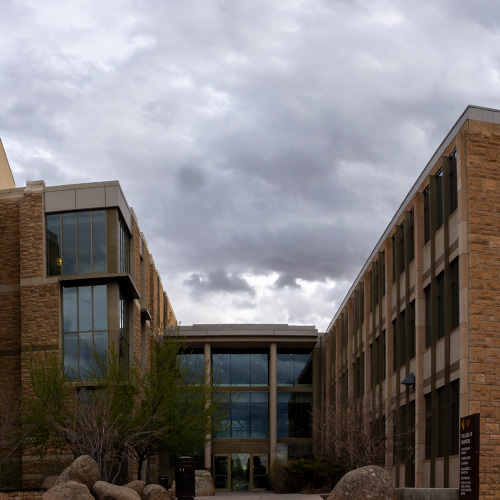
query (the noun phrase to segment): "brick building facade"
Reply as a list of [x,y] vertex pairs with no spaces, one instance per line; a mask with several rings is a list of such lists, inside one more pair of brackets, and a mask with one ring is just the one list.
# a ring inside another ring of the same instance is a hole
[[[330,324],[325,339],[326,380],[325,395],[328,404],[337,409],[357,398],[363,399],[370,408],[367,420],[384,423],[384,437],[389,443],[400,425],[407,428],[403,455],[393,445],[387,448],[385,463],[398,487],[459,487],[459,417],[480,412],[480,498],[500,498],[500,221],[500,111],[469,106],[446,137],[418,179],[371,254]],[[394,422],[386,413],[386,401],[393,401],[401,410],[404,422]]]
[[[133,210],[128,205],[118,182],[108,182],[51,187],[40,181],[27,183],[26,188],[16,188],[10,183],[0,185],[0,251],[0,378],[2,391],[12,391],[17,394],[29,387],[28,373],[25,368],[23,353],[30,349],[34,351],[61,351],[64,345],[65,363],[68,371],[75,379],[93,372],[97,356],[117,346],[120,357],[146,367],[154,340],[169,327],[178,323]],[[38,460],[25,448],[20,459],[24,486],[38,485],[47,472]],[[3,179],[10,180],[5,170],[9,166],[5,161],[1,167]]]

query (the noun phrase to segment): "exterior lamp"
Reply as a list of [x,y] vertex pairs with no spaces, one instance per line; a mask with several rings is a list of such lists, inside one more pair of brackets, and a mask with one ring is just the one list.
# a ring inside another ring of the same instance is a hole
[[413,372],[412,371],[409,375],[404,378],[401,382],[401,384],[409,387],[415,385],[415,377]]

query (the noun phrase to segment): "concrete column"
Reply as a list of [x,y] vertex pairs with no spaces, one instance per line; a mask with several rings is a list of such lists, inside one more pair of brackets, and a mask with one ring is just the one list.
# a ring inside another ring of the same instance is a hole
[[[204,353],[205,375],[207,381],[211,381],[211,374],[212,370],[211,363],[211,344],[208,342],[204,344]],[[207,436],[207,440],[204,451],[204,466],[206,470],[211,471],[211,456],[212,452],[211,439],[211,435],[210,432]]]
[[276,459],[277,437],[277,344],[273,342],[270,344],[269,363],[269,427],[270,449],[270,464]]

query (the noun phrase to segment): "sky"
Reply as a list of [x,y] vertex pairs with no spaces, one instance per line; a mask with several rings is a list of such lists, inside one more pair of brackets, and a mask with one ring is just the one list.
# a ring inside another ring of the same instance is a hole
[[495,0],[327,0],[2,0],[0,19],[0,133],[18,188],[41,178],[49,185],[119,180],[129,205],[133,207],[178,319],[185,325],[196,323],[280,323],[313,325],[324,331],[385,228],[436,149],[468,104],[500,109],[500,4]]

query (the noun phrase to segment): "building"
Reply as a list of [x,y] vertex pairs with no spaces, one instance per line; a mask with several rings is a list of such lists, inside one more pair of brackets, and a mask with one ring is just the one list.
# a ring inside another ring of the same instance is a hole
[[[151,347],[157,336],[161,336],[167,327],[178,323],[133,210],[128,205],[118,181],[47,187],[43,181],[29,182],[22,188],[16,188],[0,142],[0,371],[1,389],[17,393],[28,388],[29,380],[21,354],[29,349],[35,351],[64,350],[67,369],[75,378],[93,372],[97,357],[116,346],[124,362],[134,362],[143,367],[148,363]],[[51,472],[25,449],[19,458],[24,486],[36,485]]]
[[[390,445],[394,431],[407,430],[403,453],[394,446],[387,446],[385,463],[398,487],[459,487],[459,417],[480,413],[480,498],[493,498],[500,489],[500,111],[469,106],[451,129],[415,183],[369,257],[329,326],[325,341],[325,396],[328,406],[338,409],[356,399],[363,399],[370,409],[368,418],[372,425],[382,421],[384,438]],[[385,416],[385,401],[392,401],[401,411],[402,418]]]
[[212,436],[209,444],[204,451],[204,467],[212,472],[216,488],[223,490],[265,490],[269,464],[278,456],[285,458],[298,458],[313,455],[313,438],[310,416],[313,409],[320,407],[321,361],[317,329],[311,326],[294,326],[283,324],[249,324],[245,325],[211,324],[180,327],[180,334],[184,337],[189,352],[188,361],[194,366],[206,366],[228,403],[230,410],[225,425],[219,434]]

